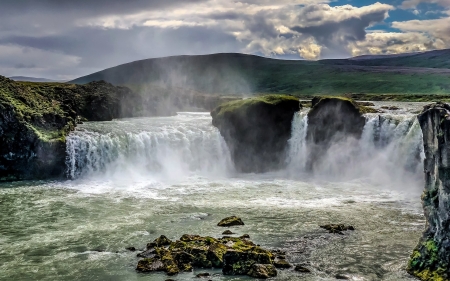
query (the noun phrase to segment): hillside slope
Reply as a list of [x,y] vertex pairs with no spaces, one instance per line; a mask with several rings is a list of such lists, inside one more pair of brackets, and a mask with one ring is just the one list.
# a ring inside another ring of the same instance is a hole
[[114,67],[73,80],[71,83],[82,84],[98,80],[104,80],[116,85],[125,85],[140,93],[146,94],[158,92],[157,87],[168,89],[190,90],[205,93],[227,95],[261,93],[286,93],[300,95],[358,93],[393,94],[441,94],[450,93],[450,50],[442,50],[395,57],[336,60],[308,61],[279,60],[241,54],[217,54],[197,56],[181,56],[150,59],[132,62]]

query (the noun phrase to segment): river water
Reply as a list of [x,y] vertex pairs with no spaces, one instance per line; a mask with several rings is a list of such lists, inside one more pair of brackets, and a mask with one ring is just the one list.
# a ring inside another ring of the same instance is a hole
[[[307,125],[306,112],[300,112],[294,117],[286,169],[266,174],[240,174],[234,171],[227,146],[217,130],[213,127],[208,113],[180,113],[174,117],[140,118],[117,120],[109,122],[86,122],[67,138],[67,181],[1,183],[0,191],[0,280],[166,280],[165,274],[137,274],[134,269],[138,261],[136,254],[125,249],[130,246],[141,248],[161,234],[175,240],[186,233],[220,237],[224,229],[215,226],[224,216],[239,215],[247,225],[231,229],[238,234],[249,234],[254,242],[268,248],[280,248],[288,251],[288,260],[292,263],[308,262],[313,273],[304,275],[290,270],[280,271],[276,280],[335,280],[336,273],[346,275],[352,280],[413,280],[404,270],[410,254],[418,241],[425,224],[420,198],[423,187],[421,132],[414,115],[406,111],[397,113],[369,114],[361,141],[336,144],[331,148],[326,160],[312,173],[304,170],[305,140]],[[324,233],[319,224],[342,223],[354,225],[356,231],[340,236]],[[213,280],[251,280],[244,276],[221,276],[219,271],[211,271]],[[175,280],[190,280],[205,269],[176,275]]]

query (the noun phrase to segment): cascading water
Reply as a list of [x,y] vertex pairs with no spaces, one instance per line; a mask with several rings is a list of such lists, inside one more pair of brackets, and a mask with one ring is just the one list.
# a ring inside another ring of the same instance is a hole
[[[235,215],[244,218],[245,224],[237,229],[238,235],[248,233],[261,247],[286,250],[289,263],[311,265],[312,274],[300,274],[292,270],[281,271],[277,280],[334,280],[337,275],[345,275],[354,280],[411,281],[404,268],[423,230],[423,211],[419,198],[423,188],[423,172],[420,167],[421,133],[413,115],[367,115],[367,122],[361,139],[332,146],[325,164],[312,173],[305,169],[305,156],[309,152],[306,140],[308,121],[306,112],[301,112],[293,119],[293,134],[289,143],[290,151],[286,171],[257,174],[235,174],[226,144],[212,124],[209,113],[181,113],[173,117],[138,118],[101,122],[88,122],[81,125],[67,137],[67,173],[74,180],[3,183],[0,187],[0,243],[1,280],[141,280],[163,281],[168,278],[163,274],[137,275],[135,268],[137,261],[136,253],[124,249],[131,246],[141,248],[161,234],[173,240],[186,233],[222,237],[223,229],[217,228],[217,222],[226,216]],[[340,235],[325,234],[317,225],[341,223],[354,225],[357,231]],[[195,271],[178,274],[177,281],[191,281],[199,273]],[[216,277],[222,280],[248,280],[248,276]],[[220,270],[201,269],[214,277]],[[413,186],[409,185],[417,176],[422,178]]]
[[289,152],[287,158],[287,162],[290,170],[298,172],[299,171],[304,171],[306,166],[306,159],[305,155],[307,154],[306,140],[308,121],[307,111],[302,111],[295,114],[292,123],[292,129],[291,138],[288,142],[289,148]]
[[115,177],[137,175],[135,176],[149,175],[167,179],[183,178],[193,172],[206,176],[223,176],[232,171],[232,165],[228,149],[218,130],[211,125],[210,117],[206,114],[192,113],[183,113],[175,117],[157,118],[145,118],[131,122],[121,120],[110,122],[88,123],[81,126],[67,138],[67,173],[70,178],[74,179],[79,177],[103,174],[109,177]]
[[[365,178],[375,183],[395,185],[400,182],[404,185],[420,183],[423,169],[423,156],[422,134],[419,124],[415,115],[411,114],[367,114],[365,126],[360,140],[350,139],[332,144],[320,165],[314,167],[313,173],[315,177],[342,180],[348,180],[360,178]],[[308,125],[307,112],[300,112],[293,118],[292,135],[289,144],[288,171],[290,175],[306,175],[305,165],[308,151],[306,140]]]

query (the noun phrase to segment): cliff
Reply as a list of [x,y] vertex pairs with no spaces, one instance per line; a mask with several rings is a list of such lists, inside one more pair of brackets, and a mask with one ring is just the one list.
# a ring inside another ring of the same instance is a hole
[[425,173],[425,188],[422,198],[425,217],[427,222],[425,231],[411,257],[408,267],[408,272],[423,280],[430,281],[439,281],[450,280],[450,177],[450,106],[442,103],[437,103],[424,108],[424,110],[418,117],[423,132],[423,136],[425,155],[424,167]]
[[82,86],[70,84],[52,83],[19,83],[0,76],[0,181],[9,180],[40,179],[63,176],[65,167],[65,137],[72,130],[80,120],[99,121],[106,121],[115,118],[134,116],[139,110],[141,102],[140,97],[125,87],[117,87],[105,82],[93,82]]
[[214,109],[211,113],[213,120],[213,125],[217,127],[227,143],[231,153],[236,169],[241,172],[263,172],[282,168],[285,164],[285,159],[287,146],[287,142],[291,135],[291,127],[294,114],[299,110],[301,106],[298,99],[290,96],[276,95],[269,95],[225,103]]
[[360,138],[366,122],[362,114],[367,112],[368,108],[358,105],[351,99],[339,97],[317,97],[312,100],[312,107],[308,114],[308,125],[306,141],[308,147],[307,164],[307,169],[312,170],[317,166],[321,166],[324,157],[332,145],[339,145],[337,144]]

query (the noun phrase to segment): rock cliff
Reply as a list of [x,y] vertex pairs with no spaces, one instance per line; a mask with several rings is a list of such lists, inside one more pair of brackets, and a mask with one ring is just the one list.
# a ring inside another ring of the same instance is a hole
[[364,113],[365,107],[357,105],[353,100],[340,97],[317,97],[312,100],[312,107],[308,114],[308,124],[306,140],[308,148],[307,165],[307,169],[314,170],[314,167],[321,165],[322,159],[327,152],[331,145],[336,145],[347,140],[360,138],[366,121],[362,114]]
[[423,133],[423,137],[425,156],[424,166],[425,174],[425,189],[422,197],[422,201],[425,217],[427,221],[425,231],[411,257],[408,267],[408,272],[423,280],[432,281],[439,281],[450,280],[450,178],[450,106],[441,102],[425,107],[423,112],[418,117]]
[[213,125],[217,127],[227,143],[229,148],[237,170],[241,172],[264,172],[282,168],[285,164],[285,159],[287,146],[287,142],[291,135],[291,127],[294,114],[299,110],[301,106],[298,99],[294,97],[281,95],[269,95],[225,103],[214,109],[211,113],[213,120]]
[[117,87],[105,82],[93,82],[82,86],[78,85],[55,83],[19,83],[1,76],[0,78],[0,181],[11,180],[40,179],[63,176],[65,168],[65,136],[72,130],[80,120],[99,121],[105,121],[122,117],[130,117],[139,112],[140,97],[124,87]]

